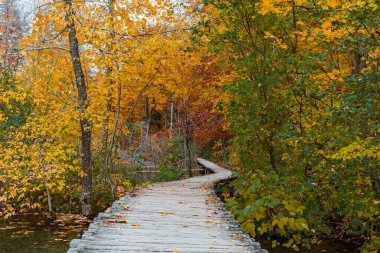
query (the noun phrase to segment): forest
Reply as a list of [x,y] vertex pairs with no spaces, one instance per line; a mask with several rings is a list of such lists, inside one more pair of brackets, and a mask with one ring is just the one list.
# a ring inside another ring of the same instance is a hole
[[315,244],[323,237],[358,243],[360,252],[377,253],[380,247],[380,0],[99,0],[89,1],[67,0],[41,0],[26,11],[21,11],[17,0],[1,0],[0,5],[0,217],[4,219],[28,212],[75,214],[92,217],[135,187],[150,182],[175,180],[197,175],[196,157],[204,157],[234,171],[234,176],[222,194],[226,204],[243,228],[254,238],[265,237],[271,239],[273,247],[284,246],[297,251]]

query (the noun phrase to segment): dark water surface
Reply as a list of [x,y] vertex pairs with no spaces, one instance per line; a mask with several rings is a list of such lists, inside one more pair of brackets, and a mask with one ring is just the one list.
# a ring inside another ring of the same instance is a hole
[[[81,233],[88,227],[88,221],[73,217],[69,218],[65,217],[61,218],[48,218],[45,216],[33,214],[27,214],[29,215],[17,216],[7,221],[0,221],[0,253],[65,253],[69,247],[69,242],[73,239],[80,238]],[[311,250],[302,249],[298,252],[305,253],[356,253],[359,245],[329,240],[321,240],[321,243],[313,246]],[[295,251],[282,247],[271,248],[271,240],[259,240],[263,249],[267,249],[271,253],[295,253]]]
[[70,241],[75,238],[79,238],[81,234],[87,227],[88,222],[78,217],[61,217],[55,218],[32,214],[26,214],[28,215],[17,216],[5,221],[0,219],[0,253],[64,253],[68,250]]
[[[7,221],[0,221],[0,253],[64,253],[68,250],[70,241],[76,238],[80,238],[81,233],[88,228],[88,222],[79,218],[72,217],[68,219],[67,217],[49,218],[45,216],[32,214],[17,216]],[[313,246],[311,250],[302,249],[298,252],[305,253],[356,253],[359,245],[329,240],[321,240],[321,243]],[[263,248],[268,250],[271,253],[296,253],[295,251],[282,247],[271,248],[272,244],[270,240],[259,240]]]

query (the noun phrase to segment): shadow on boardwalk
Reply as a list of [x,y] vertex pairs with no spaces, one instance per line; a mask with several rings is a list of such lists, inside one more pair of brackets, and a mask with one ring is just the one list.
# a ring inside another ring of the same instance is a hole
[[198,162],[203,166],[213,171],[214,174],[190,178],[185,180],[165,183],[159,183],[147,186],[139,191],[136,197],[124,197],[115,202],[108,210],[98,216],[83,235],[81,239],[72,240],[68,253],[85,252],[107,252],[111,253],[132,252],[224,252],[245,252],[264,253],[268,251],[260,249],[260,244],[256,242],[246,234],[243,231],[215,194],[213,188],[215,183],[231,176],[231,172],[203,159],[198,158]]

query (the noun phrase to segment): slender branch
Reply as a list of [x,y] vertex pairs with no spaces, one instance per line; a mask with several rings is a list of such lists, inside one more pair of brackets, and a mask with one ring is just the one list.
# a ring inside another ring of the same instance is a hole
[[66,48],[57,46],[43,46],[45,47],[29,48],[23,48],[25,49],[21,48],[15,49],[15,51],[19,51],[23,50],[30,51],[34,51],[51,50],[60,50],[70,53],[70,50]]

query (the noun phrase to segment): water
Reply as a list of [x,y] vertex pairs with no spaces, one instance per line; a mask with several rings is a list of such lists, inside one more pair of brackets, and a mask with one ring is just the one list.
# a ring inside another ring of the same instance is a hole
[[64,253],[68,250],[70,241],[76,238],[80,238],[81,233],[87,228],[88,221],[78,216],[70,216],[50,217],[34,214],[28,214],[26,215],[17,216],[5,221],[0,219],[0,253]]
[[[48,217],[48,216],[35,213],[36,214],[29,214],[17,215],[6,221],[0,218],[0,253],[66,253],[69,248],[69,244],[72,239],[80,238],[82,233],[88,228],[89,221],[77,215],[63,215],[56,217]],[[148,180],[155,181],[157,176],[157,175],[161,175],[165,180],[174,179],[165,177],[174,175],[172,173],[168,175],[167,171],[156,171],[142,172],[137,171],[135,178],[139,184]],[[96,207],[97,211],[103,211],[105,207]],[[173,178],[176,180],[180,178]]]
[[[76,215],[56,217],[48,217],[36,214],[26,214],[28,215],[17,216],[7,221],[0,221],[0,253],[64,253],[68,250],[70,241],[76,238],[80,238],[81,233],[87,229],[88,221]],[[356,253],[359,246],[355,244],[329,240],[321,240],[321,244],[313,245],[311,250],[302,249],[298,252],[307,253]],[[297,253],[290,249],[282,247],[277,247],[272,249],[270,240],[264,239],[258,239],[264,249],[266,249],[271,253]]]

